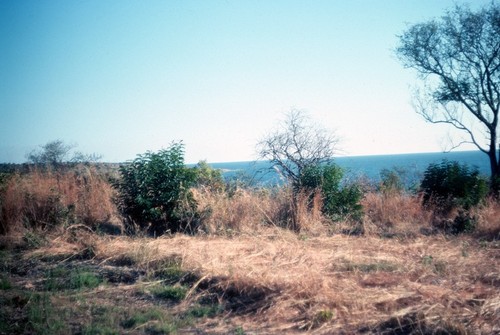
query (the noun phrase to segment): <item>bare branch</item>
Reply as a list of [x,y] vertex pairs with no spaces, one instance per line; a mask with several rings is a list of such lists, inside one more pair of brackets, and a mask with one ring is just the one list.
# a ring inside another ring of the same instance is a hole
[[309,116],[304,111],[298,110],[292,110],[285,115],[285,119],[281,122],[276,130],[267,135],[257,143],[257,147],[260,158],[269,160],[274,167],[278,167],[286,178],[293,183],[298,182],[301,173],[305,168],[323,163],[329,161],[333,156],[338,142],[338,138],[333,133],[322,127],[313,123]]

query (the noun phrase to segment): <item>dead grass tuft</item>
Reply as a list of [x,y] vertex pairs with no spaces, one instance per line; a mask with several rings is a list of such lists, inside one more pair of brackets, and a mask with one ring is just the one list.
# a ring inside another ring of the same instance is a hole
[[423,230],[430,230],[432,227],[432,212],[423,208],[421,198],[413,195],[394,193],[387,194],[381,193],[367,193],[362,202],[365,213],[365,227],[367,234],[371,233],[386,237],[399,236],[416,236]]
[[473,210],[473,216],[477,216],[477,225],[475,231],[475,236],[484,238],[500,240],[500,201],[490,198],[486,201],[485,205],[480,207]]
[[277,227],[299,232],[316,232],[325,231],[324,219],[321,213],[321,198],[319,194],[310,199],[308,194],[299,194],[294,202],[290,189],[285,188],[268,190],[264,189],[255,190],[245,189],[239,189],[231,195],[223,192],[213,192],[205,188],[199,188],[191,190],[198,205],[198,209],[202,216],[201,221],[201,229],[209,234],[226,235],[233,235],[237,233],[254,233],[265,227]]
[[50,171],[33,170],[26,174],[17,174],[9,179],[2,201],[2,229],[4,233],[25,228],[32,228],[42,230],[49,230],[55,227],[79,223],[95,228],[98,223],[107,221],[116,214],[116,208],[113,202],[114,191],[109,183],[100,176],[93,167],[82,165],[75,168],[58,171]]

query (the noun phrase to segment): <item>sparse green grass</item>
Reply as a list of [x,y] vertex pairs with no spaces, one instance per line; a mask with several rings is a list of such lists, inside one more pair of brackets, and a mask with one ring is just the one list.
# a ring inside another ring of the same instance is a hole
[[[103,335],[120,334],[121,330],[119,325],[124,313],[124,307],[120,306],[106,305],[96,305],[91,302],[89,306],[87,301],[84,299],[79,299],[83,311],[91,317],[82,328],[82,333],[90,335]],[[82,311],[78,312],[82,314]]]
[[70,269],[60,266],[47,271],[44,288],[48,291],[73,290],[79,290],[97,288],[104,280],[92,272],[85,269]]
[[72,271],[70,275],[69,282],[69,287],[72,289],[89,289],[98,287],[102,283],[102,279],[93,273],[86,271]]
[[152,287],[150,291],[152,295],[158,298],[165,299],[176,303],[182,301],[185,297],[187,293],[188,289],[182,286],[161,285],[157,285]]
[[52,303],[50,294],[46,293],[33,293],[30,298],[27,304],[27,328],[37,334],[68,334],[69,330],[65,321],[66,311],[58,308]]
[[23,239],[24,243],[25,242],[27,248],[34,249],[35,249],[47,244],[47,241],[43,235],[34,231],[28,231],[24,234]]
[[138,329],[142,328],[148,333],[155,332],[159,334],[168,334],[175,331],[177,328],[177,321],[169,314],[167,314],[165,310],[158,308],[153,308],[145,310],[136,310],[132,311],[126,319],[121,322],[122,327],[129,330]]
[[170,284],[179,282],[182,278],[186,276],[187,273],[182,269],[181,264],[181,260],[175,258],[171,258],[163,261],[163,262],[154,273],[154,277],[163,280],[165,282]]
[[239,326],[235,328],[233,332],[234,334],[235,335],[245,335],[246,333],[243,328],[242,326]]
[[[434,273],[439,274],[445,274],[447,270],[447,264],[445,261],[437,259],[430,255],[427,255],[422,257],[422,264],[430,268]],[[462,256],[463,254],[463,249],[462,251]]]
[[222,306],[218,305],[194,305],[185,313],[186,317],[190,318],[197,318],[214,317],[219,314],[222,310]]
[[340,271],[351,272],[361,272],[365,273],[374,272],[395,272],[401,269],[399,265],[389,262],[385,261],[381,261],[366,263],[357,263],[345,260],[341,262],[336,266]]
[[118,330],[104,326],[102,326],[91,324],[92,325],[85,326],[82,330],[82,335],[116,335],[120,334],[119,330]]
[[164,314],[161,310],[154,308],[156,309],[152,309],[145,311],[137,311],[131,315],[131,316],[124,320],[121,324],[124,328],[129,329],[142,325],[150,321],[161,321],[165,318]]
[[325,323],[329,322],[333,320],[335,316],[335,312],[333,310],[327,309],[325,310],[321,310],[316,313],[313,318],[311,322],[310,328],[316,328],[320,326]]

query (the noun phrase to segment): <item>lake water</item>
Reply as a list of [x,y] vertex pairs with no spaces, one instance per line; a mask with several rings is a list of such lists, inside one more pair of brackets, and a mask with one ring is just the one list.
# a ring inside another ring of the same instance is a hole
[[[449,161],[456,161],[467,164],[471,167],[477,167],[481,174],[488,176],[490,172],[489,161],[487,155],[479,151],[457,151],[446,153],[427,153],[384,155],[336,157],[333,161],[346,171],[346,177],[352,179],[363,177],[367,178],[372,181],[380,180],[380,172],[384,169],[397,169],[404,172],[405,183],[411,184],[421,179],[424,171],[432,163],[438,163],[445,159]],[[271,167],[270,163],[266,161],[258,161],[250,162],[237,162],[217,163],[209,164],[214,168],[223,170],[223,174],[226,179],[243,178],[254,183],[266,185],[280,183],[280,177]]]

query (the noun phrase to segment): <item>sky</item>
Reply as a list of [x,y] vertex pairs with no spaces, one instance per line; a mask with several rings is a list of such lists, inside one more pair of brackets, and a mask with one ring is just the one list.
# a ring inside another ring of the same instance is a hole
[[[440,17],[457,2],[446,0],[329,0],[325,1],[237,0],[132,1],[128,0],[0,0],[0,162],[25,163],[27,153],[50,141],[61,140],[82,152],[100,154],[104,162],[121,162],[134,159],[137,154],[167,148],[174,141],[184,141],[186,163],[247,161],[257,159],[256,144],[291,108],[307,111],[311,118],[340,137],[339,150],[344,156],[443,151],[457,135],[445,126],[426,123],[412,108],[412,89],[420,80],[412,69],[405,69],[395,54],[398,38],[409,25]],[[473,9],[490,2],[485,0],[466,1]]]

